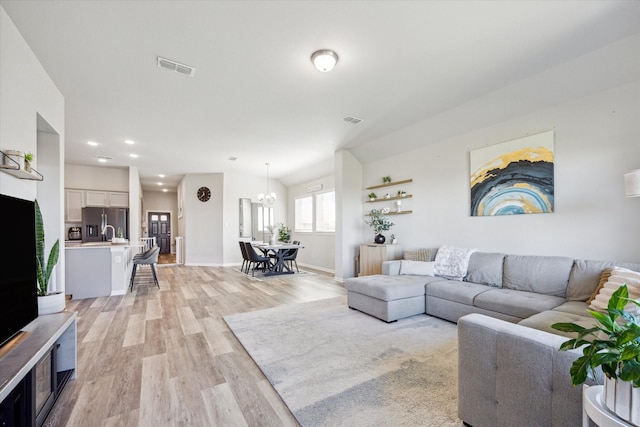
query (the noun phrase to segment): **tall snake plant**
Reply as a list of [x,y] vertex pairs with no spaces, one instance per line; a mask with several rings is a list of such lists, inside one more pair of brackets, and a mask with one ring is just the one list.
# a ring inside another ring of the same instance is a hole
[[35,200],[35,229],[36,233],[37,287],[37,296],[44,296],[48,295],[48,291],[49,283],[52,271],[58,261],[59,253],[59,240],[58,238],[52,247],[45,268],[45,241],[43,221],[41,211],[37,200]]

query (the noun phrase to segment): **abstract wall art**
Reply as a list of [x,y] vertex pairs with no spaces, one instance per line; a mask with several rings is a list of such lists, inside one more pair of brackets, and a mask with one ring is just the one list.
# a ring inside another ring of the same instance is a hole
[[471,216],[490,216],[541,213],[551,213],[554,209],[554,130],[470,151],[470,178]]

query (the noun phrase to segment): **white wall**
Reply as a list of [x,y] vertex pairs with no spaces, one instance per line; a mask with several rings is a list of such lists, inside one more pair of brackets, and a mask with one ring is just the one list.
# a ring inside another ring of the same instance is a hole
[[[0,173],[0,193],[32,201],[38,196],[47,232],[46,241],[48,250],[56,239],[65,240],[62,186],[64,170],[62,164],[64,149],[64,98],[48,75],[2,7],[0,8],[0,149],[15,149],[25,152],[32,152],[35,156],[34,168],[46,173],[42,182],[19,179],[4,173]],[[64,273],[65,257],[62,249],[57,269],[57,289],[64,290]],[[38,115],[46,131],[57,136],[38,135]]]
[[[335,233],[328,233],[312,232],[304,233],[296,232],[294,223],[295,213],[295,198],[306,196],[311,196],[335,189],[334,175],[330,175],[290,187],[288,189],[288,217],[291,220],[286,224],[292,231],[291,240],[299,240],[305,248],[298,251],[297,260],[298,264],[312,267],[331,272],[335,271]],[[319,185],[323,186],[320,190],[312,192],[307,192],[307,187],[313,187]]]
[[[379,183],[381,176],[390,174],[394,180],[413,178],[414,182],[406,187],[414,196],[410,203],[414,214],[391,217],[396,226],[391,230],[405,249],[451,245],[477,248],[482,251],[542,255],[562,255],[579,258],[640,262],[640,256],[640,199],[624,199],[623,173],[640,167],[640,80],[631,83],[448,139],[380,161],[364,165],[364,187]],[[555,213],[544,214],[489,217],[470,217],[469,212],[469,150],[515,139],[548,130],[555,130]],[[389,144],[401,138],[422,139],[424,131],[419,124],[387,138]],[[365,189],[360,197],[365,200]]]
[[355,258],[359,250],[359,244],[363,242],[363,234],[361,228],[363,217],[362,191],[363,185],[363,166],[349,151],[343,150],[336,153],[335,158],[336,190],[336,230],[335,253],[335,279],[340,280],[356,276],[355,265]]
[[129,192],[129,172],[128,168],[111,167],[87,166],[67,164],[65,167],[65,177],[64,184],[65,188],[110,191]]

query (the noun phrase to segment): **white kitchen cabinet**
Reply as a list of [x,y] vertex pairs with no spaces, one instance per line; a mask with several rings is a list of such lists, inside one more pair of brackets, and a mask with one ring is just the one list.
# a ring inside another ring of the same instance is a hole
[[85,206],[90,207],[108,207],[109,205],[108,193],[106,191],[86,190],[85,193]]
[[109,192],[109,207],[123,207],[125,208],[129,206],[129,193],[123,192]]
[[83,200],[84,196],[84,191],[80,190],[65,189],[65,222],[82,222],[82,209],[84,206]]

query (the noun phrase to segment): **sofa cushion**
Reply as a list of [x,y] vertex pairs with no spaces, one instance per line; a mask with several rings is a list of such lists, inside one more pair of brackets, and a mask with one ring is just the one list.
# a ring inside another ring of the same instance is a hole
[[353,278],[345,279],[345,286],[348,291],[360,293],[375,298],[386,301],[391,301],[399,299],[425,295],[425,284],[432,280],[443,280],[438,278],[427,276],[396,275],[398,276],[375,275]]
[[626,284],[628,289],[629,298],[634,299],[640,298],[640,273],[627,269],[619,267],[613,267],[611,274],[594,299],[589,305],[591,309],[603,312],[607,309],[608,303],[611,296],[618,288],[624,284]]
[[589,307],[585,302],[579,301],[568,301],[552,309],[554,311],[558,311],[585,317],[592,317],[588,312]]
[[616,263],[604,261],[582,260],[575,260],[569,279],[566,296],[568,300],[583,301],[587,300],[597,287],[602,274],[605,269],[618,266],[636,271],[640,271],[640,264],[624,263]]
[[605,284],[608,280],[611,275],[612,271],[612,269],[610,268],[606,268],[602,273],[598,284],[596,288],[589,298],[587,299],[586,304],[590,304],[596,297],[600,290]]
[[434,262],[413,261],[409,260],[401,260],[399,275],[419,275],[434,276]]
[[547,310],[533,315],[517,323],[520,325],[530,327],[539,330],[571,338],[576,338],[576,333],[558,331],[550,326],[555,323],[563,323],[570,322],[575,323],[586,328],[590,328],[594,326],[595,322],[593,318],[589,316],[588,317],[573,313],[563,311],[551,310]]
[[553,256],[530,256],[506,255],[504,262],[503,288],[522,291],[526,291],[535,293],[560,297],[565,297],[569,276],[574,262],[573,258]]
[[443,246],[438,249],[435,260],[435,275],[454,280],[461,280],[467,275],[468,265],[471,254],[477,251],[476,249],[470,249],[447,246]]
[[427,262],[434,261],[437,252],[437,248],[421,248],[423,249],[411,250],[405,250],[403,254],[403,260],[419,261],[423,261]]
[[556,307],[565,302],[564,298],[560,297],[510,289],[504,289],[489,288],[489,290],[477,295],[474,300],[474,306],[485,309],[521,318],[526,318],[534,314]]
[[427,299],[431,296],[472,306],[475,297],[481,293],[493,289],[487,285],[475,283],[447,280],[429,283],[426,287],[426,291]]
[[503,271],[503,266],[505,254],[499,253],[494,253],[474,252],[470,258],[466,276],[464,280],[470,282],[478,283],[498,288],[502,287]]

